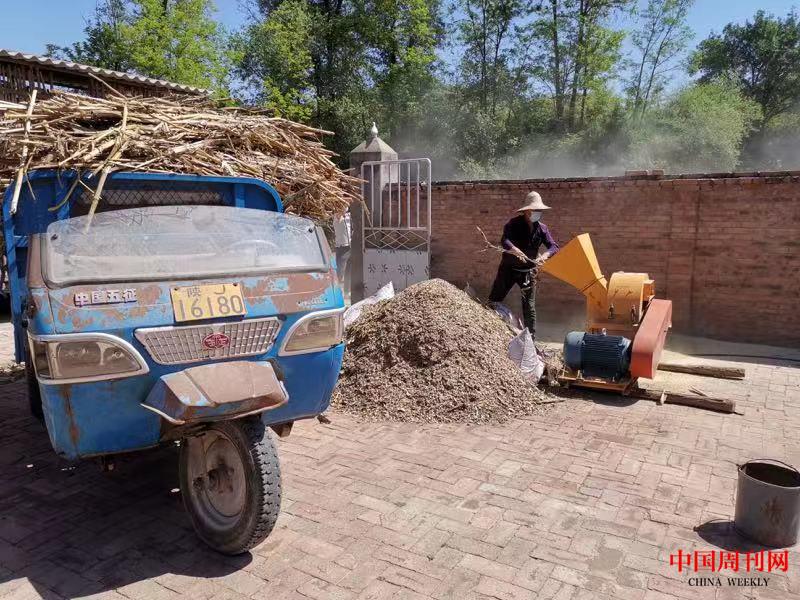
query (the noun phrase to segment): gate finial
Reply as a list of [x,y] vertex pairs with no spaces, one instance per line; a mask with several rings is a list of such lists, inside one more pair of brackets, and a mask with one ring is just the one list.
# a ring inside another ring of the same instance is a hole
[[373,139],[377,138],[378,134],[378,129],[376,124],[373,120],[372,126],[370,130],[370,139]]

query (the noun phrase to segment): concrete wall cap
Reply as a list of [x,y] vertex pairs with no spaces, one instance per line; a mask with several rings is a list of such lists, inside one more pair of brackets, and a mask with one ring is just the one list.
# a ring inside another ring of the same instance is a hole
[[715,180],[727,180],[760,179],[783,177],[800,177],[800,171],[777,171],[723,172],[672,174],[663,174],[658,170],[650,170],[647,175],[637,176],[624,176],[626,175],[557,178],[506,179],[488,180],[445,180],[435,181],[431,184],[437,188],[444,185],[456,185],[468,183],[475,185],[498,187],[522,187],[526,188],[561,187],[556,185],[562,183],[572,183],[576,185],[562,187],[579,187],[595,182],[615,182],[620,183],[645,181],[657,185],[670,181],[694,181],[714,179]]
[[358,154],[360,155],[372,153],[383,155],[379,160],[392,160],[397,159],[398,155],[396,151],[387,143],[378,136],[378,128],[374,121],[366,139],[351,150],[351,154]]

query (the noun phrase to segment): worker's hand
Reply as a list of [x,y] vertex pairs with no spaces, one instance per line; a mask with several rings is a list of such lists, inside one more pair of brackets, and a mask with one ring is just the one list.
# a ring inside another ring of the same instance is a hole
[[526,254],[519,249],[515,247],[511,247],[513,248],[509,251],[520,260],[524,262],[528,262],[528,258]]
[[534,260],[536,266],[539,267],[543,265],[550,256],[550,254],[548,253],[544,253],[540,255]]

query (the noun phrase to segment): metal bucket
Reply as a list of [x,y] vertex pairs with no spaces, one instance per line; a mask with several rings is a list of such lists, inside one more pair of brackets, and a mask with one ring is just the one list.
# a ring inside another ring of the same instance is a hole
[[739,532],[762,545],[770,547],[787,547],[796,544],[800,530],[800,472],[792,466],[777,460],[767,459],[757,459],[738,466],[738,481],[734,525]]

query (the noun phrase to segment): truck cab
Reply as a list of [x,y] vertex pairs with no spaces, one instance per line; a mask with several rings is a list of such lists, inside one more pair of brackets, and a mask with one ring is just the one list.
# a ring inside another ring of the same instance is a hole
[[17,360],[26,363],[32,412],[42,418],[55,451],[67,459],[107,456],[179,441],[183,500],[201,539],[222,552],[239,554],[262,540],[273,526],[279,505],[280,477],[272,432],[287,434],[295,420],[313,417],[326,410],[342,362],[344,301],[328,244],[321,229],[311,220],[285,213],[277,190],[256,179],[117,172],[109,177],[97,203],[89,181],[74,173],[32,172],[13,213],[8,192],[4,204],[4,226]]

